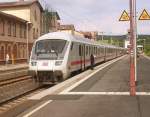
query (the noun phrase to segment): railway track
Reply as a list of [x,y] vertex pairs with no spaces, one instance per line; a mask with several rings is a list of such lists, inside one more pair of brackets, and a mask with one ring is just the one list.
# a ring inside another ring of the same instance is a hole
[[23,103],[28,100],[28,98],[46,89],[50,87],[44,87],[42,86],[36,89],[21,95],[14,98],[6,101],[0,104],[0,115],[7,112],[11,109]]
[[6,86],[7,85],[11,85],[11,84],[23,81],[31,79],[31,76],[22,76],[24,77],[14,78],[1,81],[0,82],[0,87]]
[[40,88],[41,86],[40,84],[35,82],[34,79],[33,80],[31,76],[23,76],[21,77],[20,77],[9,79],[4,80],[0,81],[0,107],[3,105],[8,103],[11,102],[11,101],[16,99],[27,94]]
[[41,91],[42,91],[54,85],[55,84],[51,85],[40,85],[40,84],[35,82],[34,79],[33,80],[31,76],[21,76],[23,77],[14,78],[0,81],[0,92],[6,92],[6,94],[2,95],[1,93],[0,96],[0,115],[6,112],[12,108],[26,101],[28,98],[29,97],[40,92]]

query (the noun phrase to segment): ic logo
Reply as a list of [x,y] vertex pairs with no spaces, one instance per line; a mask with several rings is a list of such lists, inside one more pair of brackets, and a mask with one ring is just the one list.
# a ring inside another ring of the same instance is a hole
[[48,66],[48,62],[43,62],[42,66]]

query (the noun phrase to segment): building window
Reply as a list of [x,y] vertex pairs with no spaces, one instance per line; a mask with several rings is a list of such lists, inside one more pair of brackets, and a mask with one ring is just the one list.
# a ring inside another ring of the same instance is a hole
[[20,38],[22,38],[22,24],[20,24]]
[[7,24],[8,24],[8,36],[11,36],[11,22],[9,20]]
[[16,23],[13,23],[13,36],[16,37]]
[[33,29],[33,39],[35,39],[36,38],[35,29],[34,27]]
[[38,38],[38,30],[37,28],[36,34],[36,38]]
[[36,22],[37,20],[37,14],[35,9],[34,14],[34,18]]
[[4,58],[4,46],[1,46],[0,49],[1,53],[0,51],[0,60],[4,60],[5,56]]
[[5,24],[5,23],[3,19],[0,19],[0,35],[2,35],[3,37],[4,33],[5,27],[4,28]]
[[26,38],[26,26],[24,24],[24,38]]

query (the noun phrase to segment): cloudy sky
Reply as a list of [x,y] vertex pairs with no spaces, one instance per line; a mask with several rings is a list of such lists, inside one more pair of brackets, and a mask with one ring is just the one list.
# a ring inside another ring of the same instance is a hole
[[[123,11],[123,10],[127,10],[128,13],[129,11],[129,0],[82,0],[45,0],[46,4],[46,5],[55,10],[59,13],[61,19],[61,23],[68,24],[74,24],[77,30],[84,30],[88,31],[97,30],[100,32],[104,32],[104,34],[125,34],[129,28],[129,22],[120,22],[118,21]],[[148,21],[138,21],[138,33],[143,34],[150,34],[150,20]],[[138,17],[139,17],[143,9],[146,9],[150,14],[150,1],[148,0],[137,0],[137,7]],[[14,0],[5,0],[6,1],[16,1]],[[44,2],[44,0],[40,0],[42,1],[43,4]],[[3,0],[1,0],[0,1],[1,2],[5,1]]]

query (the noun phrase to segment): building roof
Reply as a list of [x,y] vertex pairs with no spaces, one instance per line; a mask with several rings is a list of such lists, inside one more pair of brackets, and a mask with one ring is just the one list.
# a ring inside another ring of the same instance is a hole
[[20,18],[13,15],[8,14],[0,11],[0,16],[10,18],[24,23],[29,22],[25,20]]
[[59,30],[75,30],[75,28],[73,24],[68,24],[70,25],[61,25],[59,26]]
[[11,7],[24,6],[29,6],[35,3],[37,3],[42,11],[43,11],[43,8],[40,3],[39,0],[31,0],[27,1],[21,0],[23,1],[11,2],[1,2],[0,4],[0,8],[6,8]]
[[58,12],[51,12],[54,13],[56,16],[58,21],[59,19],[60,21],[60,17],[58,13]]

